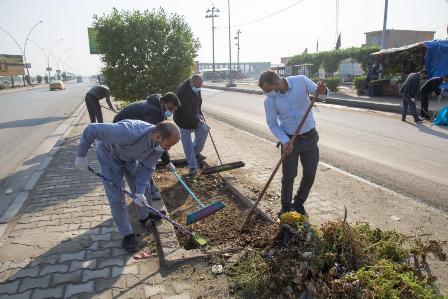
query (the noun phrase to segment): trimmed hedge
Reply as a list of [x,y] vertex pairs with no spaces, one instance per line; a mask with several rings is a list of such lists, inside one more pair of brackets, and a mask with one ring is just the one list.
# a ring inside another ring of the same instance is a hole
[[330,77],[332,78],[327,78],[325,79],[325,83],[330,91],[338,92],[338,87],[339,86],[341,81],[340,78],[336,77]]
[[356,89],[358,94],[362,94],[363,92],[367,87],[366,81],[366,77],[364,76],[360,76],[355,78],[354,83],[355,89]]

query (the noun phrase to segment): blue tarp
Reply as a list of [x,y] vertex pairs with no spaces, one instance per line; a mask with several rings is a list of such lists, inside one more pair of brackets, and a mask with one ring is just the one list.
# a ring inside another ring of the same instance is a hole
[[437,116],[434,120],[434,125],[448,125],[448,106],[441,108],[437,115]]
[[[440,77],[448,74],[448,40],[434,40],[430,41],[425,41],[424,43],[427,49],[425,56],[425,67],[428,73],[429,78],[436,77]],[[441,88],[448,89],[448,83],[446,83],[441,85]]]

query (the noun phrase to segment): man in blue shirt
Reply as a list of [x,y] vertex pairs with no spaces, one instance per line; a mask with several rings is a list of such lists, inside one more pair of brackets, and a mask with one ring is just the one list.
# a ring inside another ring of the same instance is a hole
[[[308,196],[314,181],[319,159],[319,149],[317,144],[319,136],[315,128],[316,123],[311,110],[294,144],[289,143],[296,130],[310,103],[309,94],[313,94],[318,90],[319,95],[326,95],[328,91],[324,83],[318,85],[305,76],[293,76],[285,78],[280,77],[275,71],[267,70],[262,73],[259,78],[259,87],[267,94],[264,103],[267,123],[271,131],[280,141],[282,145],[282,154],[285,150],[287,155],[282,164],[281,209],[278,215],[293,210],[306,215],[304,204]],[[302,181],[291,205],[292,199],[294,179],[297,175],[298,162],[299,158],[303,169]]]
[[[88,170],[87,151],[96,140],[96,152],[102,174],[113,181],[119,186],[124,187],[123,176],[127,180],[129,187],[136,197],[134,201],[137,207],[138,218],[143,225],[151,219],[158,220],[146,206],[148,202],[144,194],[157,163],[163,152],[168,150],[180,141],[180,130],[173,122],[163,121],[155,126],[139,120],[124,120],[117,123],[102,124],[98,123],[88,125],[82,134],[78,148],[75,166],[82,170]],[[112,216],[120,234],[124,236],[123,247],[129,252],[135,252],[138,248],[137,241],[130,223],[124,193],[108,183],[104,182],[104,186],[111,210]],[[149,204],[151,204],[149,195]]]

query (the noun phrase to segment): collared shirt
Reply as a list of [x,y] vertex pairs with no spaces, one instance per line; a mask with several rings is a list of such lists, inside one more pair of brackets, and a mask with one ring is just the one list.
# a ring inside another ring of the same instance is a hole
[[[284,144],[290,140],[287,135],[293,135],[306,111],[310,102],[309,95],[314,93],[317,88],[317,84],[304,75],[285,77],[288,87],[286,92],[274,97],[267,96],[264,103],[267,124],[272,133]],[[316,123],[312,111],[310,111],[299,134],[306,133],[315,127]]]
[[136,193],[144,193],[145,190],[155,168],[158,160],[161,156],[163,152],[155,151],[155,144],[152,143],[150,137],[152,129],[156,126],[139,120],[124,120],[117,123],[93,123],[88,125],[85,129],[81,137],[77,152],[77,157],[85,157],[88,150],[95,140],[101,141],[100,146],[103,146],[112,159],[124,165],[129,162],[139,161],[137,170],[135,176]]

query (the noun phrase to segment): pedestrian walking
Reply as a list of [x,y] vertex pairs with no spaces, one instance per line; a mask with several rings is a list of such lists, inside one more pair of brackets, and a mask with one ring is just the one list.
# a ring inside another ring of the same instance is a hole
[[[124,120],[117,123],[99,124],[89,124],[84,131],[80,139],[75,162],[75,166],[82,170],[88,170],[87,152],[96,139],[96,152],[102,174],[113,181],[117,186],[124,187],[124,177],[131,191],[135,195],[134,204],[136,205],[139,221],[143,225],[150,221],[160,220],[158,216],[150,212],[146,205],[151,205],[151,198],[149,194],[145,196],[145,191],[155,169],[157,161],[165,150],[167,151],[179,141],[180,137],[179,129],[173,122],[163,121],[155,126],[139,120]],[[138,248],[138,244],[131,225],[129,219],[124,193],[108,183],[103,182],[113,218],[119,232],[123,236],[122,247],[129,252],[135,252]]]
[[[172,92],[168,92],[163,95],[157,94],[150,95],[146,100],[136,102],[129,105],[116,114],[113,120],[114,123],[127,119],[134,119],[144,121],[151,124],[156,125],[165,120],[171,117],[181,104],[176,94]],[[153,179],[151,179],[149,185],[152,200],[161,200],[161,195],[157,188]],[[171,162],[168,151],[164,151],[161,157],[162,163],[171,169],[175,169],[174,165]]]
[[[294,210],[302,214],[307,215],[304,204],[309,194],[314,182],[319,160],[319,150],[318,145],[319,135],[315,128],[316,124],[312,111],[308,115],[300,132],[293,145],[289,143],[310,102],[309,95],[318,91],[319,95],[325,95],[329,93],[324,83],[318,85],[307,77],[302,75],[283,78],[273,71],[267,70],[262,73],[259,78],[259,86],[265,93],[266,97],[264,103],[267,124],[272,133],[280,140],[282,153],[286,150],[287,156],[282,164],[281,208],[279,215],[289,211]],[[292,205],[293,185],[297,172],[299,158],[303,169],[302,178],[299,186]]]
[[115,112],[115,110],[112,105],[110,99],[111,94],[110,90],[107,86],[99,85],[91,88],[87,93],[85,97],[85,101],[89,115],[91,123],[99,122],[97,123],[103,123],[103,118],[101,108],[99,101],[105,97],[107,104],[111,110]]
[[429,95],[434,92],[437,96],[441,96],[441,89],[440,85],[444,83],[448,83],[448,74],[447,74],[442,77],[434,77],[430,79],[422,86],[420,90],[421,98],[421,117],[430,120],[432,119],[431,115],[429,112]]
[[[415,100],[419,92],[419,85],[421,79],[425,79],[427,74],[425,70],[421,70],[416,73],[410,73],[400,89],[400,93],[402,98],[402,116],[401,120],[406,122],[406,117],[409,109],[414,119],[415,124],[424,121],[418,116],[417,112]],[[422,100],[422,108],[423,106],[423,98]]]
[[[185,81],[178,87],[176,92],[181,103],[181,105],[174,114],[174,121],[179,126],[181,134],[181,138],[183,149],[189,168],[189,175],[195,175],[198,167],[198,162],[206,158],[201,153],[204,147],[207,137],[209,127],[205,122],[201,108],[202,103],[201,90],[203,79],[199,74],[194,74],[191,78]],[[192,132],[195,136],[193,141],[192,139]]]

